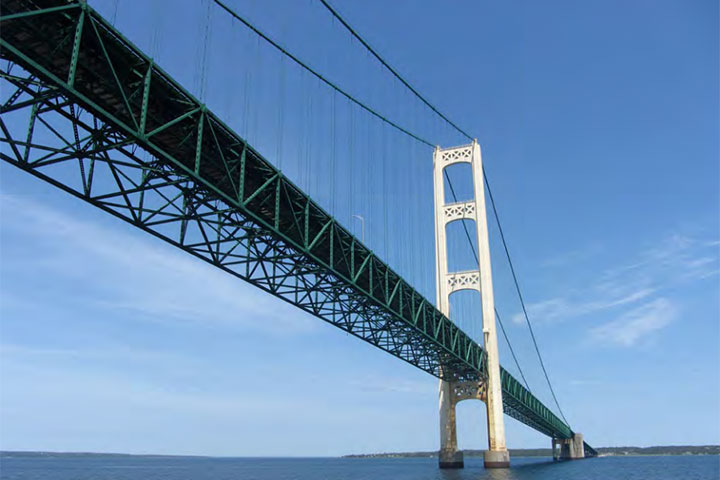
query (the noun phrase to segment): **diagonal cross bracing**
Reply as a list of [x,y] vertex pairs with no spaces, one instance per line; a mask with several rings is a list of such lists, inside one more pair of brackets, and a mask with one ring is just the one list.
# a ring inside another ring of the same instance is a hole
[[[2,159],[302,309],[441,379],[462,381],[485,378],[484,350],[257,152],[85,3],[59,0],[4,0],[0,23],[0,81],[4,91],[11,92],[0,108],[0,155]],[[501,374],[505,413],[549,436],[568,439],[573,432],[503,368]]]

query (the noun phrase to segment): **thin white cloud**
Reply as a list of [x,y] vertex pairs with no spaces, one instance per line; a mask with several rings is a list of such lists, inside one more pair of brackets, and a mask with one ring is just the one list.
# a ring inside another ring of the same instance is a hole
[[130,316],[156,321],[180,321],[235,328],[247,328],[276,333],[305,332],[314,328],[315,319],[288,304],[248,284],[185,253],[160,244],[149,236],[145,238],[104,222],[88,222],[69,215],[62,210],[27,198],[0,194],[3,217],[2,229],[30,242],[37,242],[41,246],[31,258],[14,258],[4,254],[3,267],[6,282],[13,273],[30,267],[39,275],[51,275],[62,281],[77,281],[93,289],[92,304],[97,308],[126,310]]
[[615,320],[591,330],[592,335],[598,342],[627,347],[631,347],[646,338],[653,333],[665,327],[677,317],[677,307],[667,299],[662,297],[646,303],[622,315]]
[[700,280],[713,277],[716,278],[720,276],[720,269],[715,269],[713,270],[708,270],[704,272],[698,274],[694,276],[695,279]]
[[715,247],[718,243],[703,241],[684,235],[674,233],[665,238],[657,245],[647,249],[639,254],[637,258],[631,263],[608,269],[603,273],[603,277],[606,282],[613,282],[626,280],[643,281],[653,280],[657,283],[666,286],[685,281],[707,278],[708,274],[716,270],[720,261],[720,253]]
[[570,385],[583,387],[587,386],[602,385],[603,382],[593,379],[573,379],[569,381]]
[[[703,241],[684,235],[674,233],[665,238],[657,244],[639,253],[631,262],[609,267],[601,272],[596,283],[586,288],[573,291],[564,295],[528,304],[528,309],[531,319],[539,323],[551,323],[564,321],[637,304],[650,299],[655,295],[660,295],[668,288],[717,276],[720,257],[716,247],[720,243],[713,241]],[[515,323],[524,323],[523,313],[517,313],[512,318]],[[572,257],[577,254],[572,252],[568,255]]]
[[[641,289],[629,292],[622,296],[610,296],[588,301],[575,301],[560,297],[540,302],[534,303],[528,305],[529,314],[531,318],[546,323],[556,322],[579,317],[639,301],[652,295],[655,290],[651,288],[639,288]],[[524,322],[524,316],[521,312],[512,317],[514,322],[519,324]]]
[[6,343],[2,343],[0,347],[0,357],[6,360],[12,358],[20,359],[24,361],[30,359],[49,361],[66,360],[99,361],[103,360],[118,361],[125,363],[130,362],[140,363],[146,366],[149,362],[161,364],[170,365],[176,368],[180,363],[185,364],[189,361],[196,361],[196,359],[172,352],[134,348],[121,345],[117,346],[105,346],[101,348],[56,348]]
[[361,378],[352,378],[348,380],[348,385],[355,387],[360,387],[361,390],[375,392],[384,392],[407,393],[417,395],[433,394],[437,389],[436,384],[432,380],[428,381],[419,381],[379,376]]
[[[83,392],[82,399],[86,407],[116,405],[118,411],[126,412],[138,406],[194,414],[203,413],[220,417],[231,414],[238,415],[238,413],[268,415],[285,405],[283,400],[261,395],[253,395],[244,391],[242,395],[230,394],[217,395],[214,391],[197,391],[168,383],[159,383],[120,372],[109,370],[98,371],[85,368],[68,369],[46,361],[35,364],[24,362],[15,362],[6,358],[3,366],[7,381],[14,386],[3,393],[5,402],[18,406],[20,397],[25,398],[23,394],[28,394],[31,403],[43,404],[43,398],[51,394],[55,402],[78,402],[76,392]],[[18,407],[25,408],[25,403]]]

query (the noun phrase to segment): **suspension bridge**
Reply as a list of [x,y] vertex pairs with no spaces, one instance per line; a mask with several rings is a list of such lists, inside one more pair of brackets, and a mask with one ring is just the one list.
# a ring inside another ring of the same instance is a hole
[[[1,156],[2,160],[311,314],[440,379],[440,467],[463,467],[462,453],[458,450],[455,429],[455,403],[467,399],[479,399],[487,403],[489,448],[485,458],[486,467],[504,467],[510,464],[505,444],[503,413],[550,437],[560,459],[583,458],[597,453],[562,419],[534,395],[527,386],[499,364],[485,199],[487,193],[479,147],[475,141],[459,147],[434,149],[436,303],[432,302],[366,244],[364,217],[349,212],[363,222],[361,239],[311,196],[199,98],[182,85],[85,1],[57,0],[3,0],[0,14]],[[304,69],[305,74],[326,85],[360,111],[416,142],[433,144],[343,90],[274,41],[225,3],[213,0],[219,11]],[[450,295],[463,289],[482,292],[482,331],[479,336],[466,332],[451,316]],[[445,225],[461,220],[477,267],[464,272],[449,269]],[[460,201],[445,169],[459,162],[471,165],[472,198]],[[333,15],[388,70],[447,123],[458,128],[416,92],[326,1],[321,2]],[[343,162],[342,154],[333,148],[329,155]],[[475,233],[470,235],[465,219],[475,224]],[[454,198],[447,203],[446,184]],[[276,164],[284,157],[278,148]],[[352,120],[346,128],[358,129]]]

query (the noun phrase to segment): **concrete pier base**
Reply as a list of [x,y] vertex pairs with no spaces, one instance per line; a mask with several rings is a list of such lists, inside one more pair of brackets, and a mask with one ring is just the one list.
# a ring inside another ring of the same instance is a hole
[[[584,441],[582,433],[575,433],[571,439],[553,439],[553,458],[556,460],[572,460],[585,458],[584,449]],[[559,446],[559,452],[556,452],[556,446]]]
[[464,456],[462,451],[454,450],[445,450],[441,449],[439,453],[439,468],[444,469],[457,469],[464,468]]
[[509,452],[506,450],[496,451],[488,450],[484,452],[484,468],[508,468],[510,465],[510,461]]
[[439,387],[439,401],[441,441],[439,453],[439,467],[444,469],[447,468],[464,468],[464,461],[463,452],[458,449],[457,444],[456,415],[456,406],[457,402],[456,387],[454,383],[440,380]]

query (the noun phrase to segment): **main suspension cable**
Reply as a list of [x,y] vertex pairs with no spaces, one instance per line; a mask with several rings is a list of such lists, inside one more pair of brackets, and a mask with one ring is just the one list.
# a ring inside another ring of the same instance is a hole
[[[500,316],[496,308],[494,307],[495,316],[501,326],[501,330],[511,353],[511,354],[526,387],[530,392],[531,390],[522,370],[516,356],[513,348],[510,342]],[[477,264],[479,264],[479,259],[474,245],[472,242],[466,223],[462,221],[463,228],[474,257]],[[455,190],[446,171],[443,170],[444,175],[448,183],[454,202],[458,202]]]
[[[341,24],[386,68],[391,72],[394,77],[398,80],[429,108],[441,118],[467,138],[472,140],[472,137],[453,122],[426,99],[373,49],[345,20],[326,0],[319,0]],[[502,331],[516,365],[527,388],[531,390],[520,366],[496,308],[495,310],[496,317],[501,325]],[[479,262],[477,254],[471,240],[467,227],[463,221],[463,226],[464,230],[473,252],[476,262]],[[455,202],[457,202],[457,198],[451,181],[445,170],[444,173],[450,187]],[[488,178],[485,178],[486,183]],[[483,169],[484,178],[485,173]]]
[[484,177],[485,182],[498,228],[506,256],[511,272],[515,286],[521,305],[526,322],[542,369],[550,390],[552,396],[559,412],[566,424],[569,424],[560,406],[553,388],[549,379],[549,377],[541,355],[527,311],[525,303],[521,293],[517,276],[511,258],[502,227],[499,220],[499,217],[487,177]]
[[397,79],[434,112],[459,132],[471,140],[470,136],[443,114],[434,106],[431,104],[413,87],[374,50],[339,14],[326,0],[319,0],[331,13],[376,59],[394,75]]
[[[415,89],[372,48],[339,14],[326,0],[319,0],[333,16],[342,23],[342,24],[378,61],[390,71],[392,75],[404,85],[421,101],[457,131],[468,139],[473,141],[473,137],[459,127],[446,116],[443,114]],[[510,258],[509,250],[503,234],[495,202],[490,189],[487,175],[483,166],[483,175],[484,181],[488,189],[488,194],[499,230],[501,234],[501,238],[510,267],[516,289],[522,308],[525,319],[531,334],[532,340],[551,394],[560,414],[565,422],[569,424],[563,413],[553,389],[546,369],[532,328],[524,301],[520,289],[516,273]],[[451,185],[449,178],[446,173],[449,185]]]
[[[276,49],[331,88],[375,117],[399,131],[427,146],[434,147],[433,143],[404,128],[381,114],[342,89],[288,51],[228,6],[221,0],[211,0],[216,4]],[[457,131],[470,140],[474,139],[470,135],[459,127],[428,101],[414,88],[394,69],[361,37],[349,25],[329,4],[326,0],[319,0],[366,49],[407,88],[430,109]],[[483,178],[488,188],[488,192],[499,229],[506,254],[510,264],[511,270],[527,324],[530,330],[533,342],[547,382],[556,405],[563,419],[568,423],[562,412],[551,384],[532,329],[514,268],[510,259],[509,251],[501,228],[496,206],[489,187],[489,180],[483,167]],[[501,320],[495,312],[519,370],[520,369]],[[452,187],[449,177],[447,177],[449,183]]]
[[273,47],[334,90],[372,115],[401,132],[426,145],[434,148],[434,144],[416,134],[409,131],[381,114],[356,98],[332,82],[302,61],[264,33],[243,17],[220,0],[211,0],[216,4],[255,33]]

